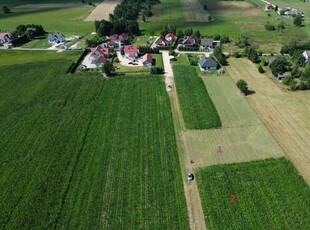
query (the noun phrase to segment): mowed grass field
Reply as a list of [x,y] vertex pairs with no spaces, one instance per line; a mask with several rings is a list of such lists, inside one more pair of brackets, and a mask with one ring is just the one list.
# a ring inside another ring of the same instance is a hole
[[0,14],[1,30],[4,31],[11,31],[15,30],[18,25],[23,24],[38,24],[42,25],[44,29],[48,32],[61,32],[66,36],[79,35],[83,35],[94,31],[94,22],[87,22],[83,21],[84,17],[88,15],[92,11],[93,7],[85,6],[70,8],[38,8],[28,9],[12,8],[13,13],[9,14],[4,14],[1,10]]
[[209,229],[300,229],[304,230],[309,229],[310,223],[310,188],[289,161],[284,158],[236,164],[220,165],[212,166],[197,170],[197,179],[207,227]]
[[270,132],[292,162],[305,179],[310,183],[310,156],[309,152],[310,146],[310,139],[308,138],[310,134],[309,124],[310,116],[310,100],[309,102],[310,92],[293,92],[283,91],[270,79],[265,75],[259,74],[255,65],[246,59],[239,59],[229,58],[229,65],[225,68],[235,82],[242,78],[247,82],[250,89],[255,91],[255,94],[248,96],[247,99],[250,104],[255,110],[259,117],[267,127]]
[[[184,132],[185,144],[190,156],[194,161],[196,167],[218,164],[240,162],[270,158],[271,157],[280,157],[285,155],[282,150],[263,124],[259,121],[258,117],[239,90],[228,76],[202,76],[205,85],[222,121],[222,129],[194,131],[188,130]],[[218,146],[221,146],[222,152],[218,153]]]
[[[7,229],[68,229],[73,228],[92,229],[188,229],[188,223],[186,206],[169,100],[162,79],[157,76],[135,76],[105,80],[97,73],[83,73],[70,75],[64,74],[72,61],[71,53],[63,51],[61,59],[38,62],[37,58],[27,57],[34,63],[0,66],[0,187],[0,229]],[[29,56],[38,54],[33,52]]]

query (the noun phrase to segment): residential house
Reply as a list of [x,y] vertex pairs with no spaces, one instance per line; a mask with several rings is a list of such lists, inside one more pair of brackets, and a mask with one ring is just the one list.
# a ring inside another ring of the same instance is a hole
[[139,49],[138,51],[138,46],[136,45],[125,45],[124,48],[124,54],[126,58],[133,60],[137,58],[138,57]]
[[208,50],[212,51],[220,42],[221,41],[216,41],[210,38],[204,38],[202,39],[201,40],[201,47],[204,49],[210,51]]
[[110,55],[109,50],[108,48],[105,48],[101,46],[97,46],[96,48],[91,48],[91,53],[89,57],[90,61],[91,59],[92,64],[94,64],[98,67],[106,63],[107,59],[109,56]]
[[51,44],[55,44],[64,43],[66,41],[64,35],[60,33],[51,33],[49,34],[48,35],[48,42]]
[[305,59],[305,62],[310,62],[310,50],[305,50],[302,54]]
[[12,41],[14,37],[12,33],[8,32],[4,32],[0,33],[0,43],[8,43]]
[[182,42],[183,47],[184,46],[188,46],[191,47],[195,45],[196,41],[195,42],[195,38],[192,34],[191,36],[185,36]]
[[165,40],[167,40],[169,42],[173,41],[171,40],[173,39],[177,36],[173,33],[168,33],[167,35],[166,33]]
[[198,61],[198,65],[199,65],[201,70],[203,71],[216,70],[218,66],[218,64],[213,58],[207,57],[208,58],[204,57],[202,58]]
[[265,11],[270,11],[274,10],[274,6],[270,3],[267,3],[265,6]]
[[289,72],[279,73],[278,72],[276,79],[280,81],[284,78],[287,77],[291,76],[291,72],[287,71]]
[[111,41],[118,44],[122,45],[127,43],[129,37],[128,36],[126,33],[121,33],[123,34],[113,34],[109,37],[110,41]]
[[105,48],[118,48],[119,46],[119,44],[113,41],[107,41],[106,43],[102,43],[101,46]]
[[151,54],[144,54],[146,55],[142,56],[141,60],[143,65],[146,66],[152,66],[153,58]]
[[169,41],[165,39],[166,38],[162,36],[158,38],[155,42],[156,46],[162,46],[160,47],[164,46],[168,46],[170,42]]

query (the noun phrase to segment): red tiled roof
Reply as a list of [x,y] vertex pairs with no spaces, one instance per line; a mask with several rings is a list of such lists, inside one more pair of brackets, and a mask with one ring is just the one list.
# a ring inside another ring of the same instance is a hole
[[107,58],[103,56],[102,57],[101,56],[99,60],[100,62],[101,63],[106,63],[107,59]]
[[165,37],[165,39],[169,39],[169,38],[173,39],[176,35],[173,33],[168,33]]
[[124,51],[125,53],[132,52],[138,52],[138,46],[136,45],[125,45],[124,47]]
[[151,54],[145,54],[142,58],[142,62],[148,61],[148,62],[152,63],[152,59],[153,59]]
[[95,47],[97,48],[91,48],[91,52],[94,53],[97,51],[98,52],[103,55],[108,56],[109,54],[109,49],[108,48],[104,48],[100,46]]
[[156,42],[157,45],[163,44],[164,42],[165,45],[169,44],[169,41],[168,41],[162,36],[158,38]]

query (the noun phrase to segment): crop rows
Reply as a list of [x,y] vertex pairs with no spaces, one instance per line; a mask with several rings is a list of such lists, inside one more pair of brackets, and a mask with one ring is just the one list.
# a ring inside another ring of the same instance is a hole
[[211,166],[203,169],[198,170],[197,175],[198,184],[206,221],[207,229],[309,229],[310,223],[310,189],[303,179],[297,172],[292,164],[284,158],[235,164]]
[[151,228],[162,229],[188,229],[186,206],[175,140],[169,101],[160,77],[145,76],[104,80],[99,76],[90,73],[70,75],[64,74],[71,61],[55,60],[41,63],[0,67],[0,84],[0,188],[0,229],[147,229]]
[[213,103],[201,78],[197,76],[195,68],[184,65],[175,65],[173,68],[175,78],[176,86],[178,97],[180,104],[185,125],[186,129],[204,129],[217,128],[221,126],[221,122],[218,114]]

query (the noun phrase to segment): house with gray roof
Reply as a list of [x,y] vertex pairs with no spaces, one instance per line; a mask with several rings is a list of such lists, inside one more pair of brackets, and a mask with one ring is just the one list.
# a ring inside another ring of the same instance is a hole
[[198,62],[198,64],[202,72],[203,71],[216,70],[218,66],[218,64],[216,60],[212,58],[208,57],[205,57],[201,58]]
[[305,50],[302,54],[305,59],[305,62],[309,63],[310,61],[310,50]]
[[55,44],[64,43],[66,41],[64,35],[60,33],[49,33],[48,36],[48,42],[51,44]]
[[191,47],[195,45],[196,41],[194,36],[192,35],[190,36],[185,36],[182,43],[183,46],[187,46]]
[[202,39],[201,40],[201,47],[206,50],[208,51],[210,50],[211,52],[214,48],[215,50],[215,47],[219,45],[220,41],[215,41],[214,39],[210,38],[204,38]]

